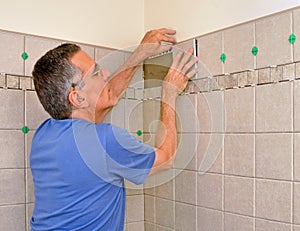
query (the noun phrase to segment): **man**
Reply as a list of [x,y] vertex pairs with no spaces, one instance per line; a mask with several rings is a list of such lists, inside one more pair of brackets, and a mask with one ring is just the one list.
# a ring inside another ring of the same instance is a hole
[[124,229],[125,200],[124,178],[136,184],[142,184],[150,174],[169,169],[172,165],[177,144],[177,132],[175,122],[175,105],[176,97],[185,87],[189,78],[195,74],[193,67],[197,59],[192,57],[192,48],[185,54],[181,53],[177,54],[171,67],[162,84],[161,125],[157,134],[157,143],[155,149],[138,141],[123,129],[103,122],[104,117],[118,101],[123,92],[127,87],[138,66],[148,57],[170,49],[171,45],[161,45],[162,41],[172,44],[176,42],[172,36],[176,31],[167,29],[160,29],[147,32],[141,43],[126,62],[112,78],[107,70],[103,69],[79,47],[73,44],[64,44],[46,53],[36,64],[32,73],[37,94],[42,105],[52,118],[46,120],[37,130],[33,138],[30,162],[35,188],[35,205],[33,215],[30,222],[33,231],[56,230],[90,230],[120,231]]

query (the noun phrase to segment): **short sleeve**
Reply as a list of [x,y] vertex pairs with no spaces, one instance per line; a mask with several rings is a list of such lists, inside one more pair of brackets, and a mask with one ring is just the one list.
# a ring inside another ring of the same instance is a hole
[[155,158],[155,152],[154,148],[139,141],[135,137],[129,133],[124,129],[112,125],[111,124],[106,132],[106,143],[105,148],[107,153],[110,158],[107,158],[107,166],[110,173],[115,175],[126,179],[136,184],[143,184],[149,174],[154,162]]

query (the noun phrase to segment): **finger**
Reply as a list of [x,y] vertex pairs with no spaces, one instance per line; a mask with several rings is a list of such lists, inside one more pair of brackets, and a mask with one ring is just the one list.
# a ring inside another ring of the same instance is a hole
[[177,34],[176,33],[176,30],[174,30],[166,28],[163,28],[159,29],[160,32],[164,34],[173,35]]
[[180,50],[176,55],[173,60],[173,62],[171,66],[172,69],[178,69],[179,62],[183,54],[182,50],[181,52]]
[[198,62],[198,58],[194,58],[192,59],[186,64],[182,70],[182,73],[187,73],[192,67],[196,67],[194,65]]
[[180,62],[178,66],[179,71],[180,70],[183,70],[186,64],[187,66],[187,62],[188,63],[190,59],[192,54],[190,53],[185,53]]
[[193,69],[186,74],[184,75],[190,79],[198,73],[198,69]]

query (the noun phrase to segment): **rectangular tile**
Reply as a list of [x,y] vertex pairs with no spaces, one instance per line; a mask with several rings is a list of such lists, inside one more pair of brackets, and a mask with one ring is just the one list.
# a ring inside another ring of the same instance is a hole
[[293,191],[294,195],[293,197],[294,199],[293,211],[294,217],[294,223],[299,224],[300,224],[300,183],[295,183],[294,186],[294,193]]
[[[176,176],[175,181],[175,199],[176,201],[195,205],[197,204],[196,199],[196,193],[197,181],[196,183],[197,172],[193,171],[189,171],[183,170]],[[185,185],[184,186],[184,187],[181,186]]]
[[182,203],[176,202],[175,209],[175,230],[195,231],[197,229],[196,224],[197,219],[196,215],[196,211],[197,207],[193,205],[190,205]]
[[254,132],[254,111],[255,107],[254,94],[254,88],[239,88],[241,89],[236,89],[225,91],[225,130],[228,132]]
[[279,221],[288,223],[292,222],[291,211],[292,211],[291,202],[292,199],[291,196],[292,183],[280,181],[274,181],[268,180],[256,179],[256,196],[255,194],[256,200],[256,216],[260,218],[265,218],[271,220]]
[[127,222],[132,222],[143,221],[144,219],[144,196],[142,195],[135,195],[133,196],[127,196],[126,199],[126,205],[127,203],[126,210],[126,216]]
[[174,169],[169,169],[171,170],[164,171],[160,173],[155,175],[155,183],[156,181],[155,188],[155,196],[158,197],[170,200],[175,200],[175,193],[174,195],[175,189],[175,181],[177,177],[175,178],[178,174],[175,174],[176,170]]
[[24,168],[25,164],[24,163],[24,136],[22,132],[20,131],[8,131],[0,130],[0,148],[1,146],[0,153],[0,168]]
[[225,69],[225,73],[230,73],[237,72],[250,69],[254,69],[254,57],[251,53],[251,50],[254,45],[254,23],[246,24],[228,29],[224,31],[224,51],[227,57],[224,65]]
[[291,53],[292,51],[291,44],[287,41],[292,31],[291,12],[285,12],[287,13],[277,14],[277,15],[261,19],[256,22],[256,46],[258,47],[257,62],[257,67],[260,68],[267,67],[273,65],[283,64],[292,62],[292,57]]
[[224,160],[224,168],[225,174],[245,176],[254,177],[255,162],[254,161],[255,152],[254,148],[255,146],[255,142],[254,135],[240,134],[229,134],[225,136]]
[[195,133],[192,133],[188,134],[178,134],[178,142],[174,164],[174,168],[181,169],[193,170],[197,170],[196,159],[197,151],[198,135]]
[[149,132],[156,133],[160,118],[160,101],[156,100],[146,100],[148,101],[143,101],[143,128],[144,132]]
[[300,134],[294,134],[294,148],[293,146],[294,154],[294,180],[296,181],[300,181]]
[[113,108],[105,117],[104,120],[104,122],[111,123],[122,128],[125,128],[125,99],[120,99],[118,103]]
[[292,144],[293,146],[292,134],[256,134],[256,176],[265,178],[287,180],[292,180],[292,162],[293,156],[292,149],[293,151]]
[[154,223],[155,221],[155,197],[147,195],[144,196],[145,204],[145,212],[144,210],[145,216],[145,221],[151,222]]
[[2,101],[0,109],[0,115],[1,113],[0,122],[0,128],[9,128],[20,129],[23,127],[24,123],[23,118],[24,114],[24,96],[22,91],[20,90],[8,90],[0,89],[0,98],[3,99],[7,99]]
[[127,99],[124,101],[125,109],[124,117],[125,119],[125,127],[128,131],[132,132],[136,132],[139,130],[143,131],[143,105],[142,101],[136,100]]
[[155,203],[155,204],[156,224],[164,226],[170,228],[174,228],[175,223],[174,219],[175,213],[175,202],[173,201],[162,199],[157,197]]
[[294,131],[300,131],[300,80],[298,80],[294,82],[294,114]]
[[271,132],[275,131],[277,132],[292,131],[293,120],[292,115],[292,82],[284,82],[276,84],[268,85],[264,85],[256,87],[256,132]]
[[7,32],[0,32],[0,42],[1,40],[0,47],[1,52],[0,61],[0,72],[3,72],[9,74],[23,75],[24,73],[24,62],[22,58],[22,54],[24,51],[24,35]]
[[[294,10],[293,11],[293,33],[297,36],[299,36],[300,32],[300,9],[296,9]],[[293,46],[294,56],[294,61],[300,61],[300,54],[299,43],[295,42]]]
[[225,194],[224,197],[224,203],[225,211],[236,213],[243,215],[252,216],[254,215],[254,179],[241,177],[235,177],[225,176],[224,187]]
[[23,203],[25,202],[25,191],[24,174],[24,170],[22,169],[0,169],[0,183],[1,187],[0,196],[0,205],[7,205]]

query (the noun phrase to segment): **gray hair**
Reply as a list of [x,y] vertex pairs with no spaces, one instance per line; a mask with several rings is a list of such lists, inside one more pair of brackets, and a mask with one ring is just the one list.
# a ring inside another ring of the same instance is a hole
[[82,72],[75,65],[70,62],[70,60],[81,48],[74,44],[67,43],[59,46],[49,51],[37,61],[35,65],[32,73],[36,92],[41,103],[46,111],[55,119],[59,119],[59,120],[68,118],[71,114],[72,110],[72,106],[69,101],[68,97],[73,79],[77,74]]

